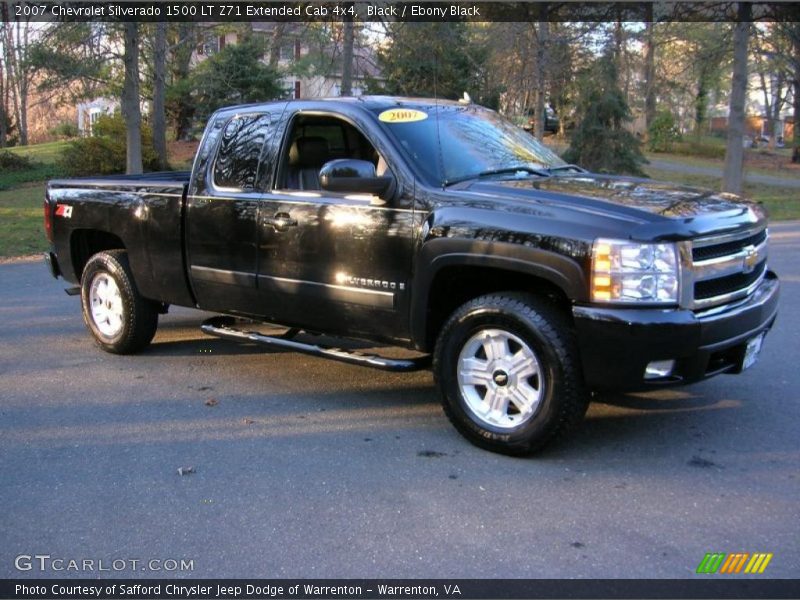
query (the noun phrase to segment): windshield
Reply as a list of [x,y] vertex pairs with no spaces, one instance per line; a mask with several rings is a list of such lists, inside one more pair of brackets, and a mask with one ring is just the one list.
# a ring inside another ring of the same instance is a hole
[[[413,106],[374,110],[381,125],[403,150],[425,180],[432,185],[445,185],[473,177],[493,174],[499,176],[504,172],[508,176],[514,176],[514,169],[518,167],[526,174],[567,164],[555,154],[522,129],[507,121],[494,112],[476,105],[460,106],[448,105]],[[441,153],[437,150],[441,142]]]

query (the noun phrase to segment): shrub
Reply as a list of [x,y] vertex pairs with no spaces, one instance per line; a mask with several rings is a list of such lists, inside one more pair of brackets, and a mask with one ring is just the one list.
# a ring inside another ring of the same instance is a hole
[[28,157],[4,150],[0,150],[0,191],[24,183],[36,181],[42,181],[60,175],[60,171],[55,165],[49,164],[44,164],[32,160]]
[[667,111],[659,111],[648,128],[648,146],[651,151],[656,152],[671,152],[675,143],[680,141],[680,134],[676,126],[673,115]]
[[[94,126],[94,136],[72,141],[62,153],[59,164],[68,175],[75,176],[116,174],[124,173],[126,169],[126,130],[123,118],[118,114],[100,116]],[[142,124],[142,158],[144,171],[159,170],[158,160],[153,145],[150,128]]]
[[5,171],[22,171],[32,169],[35,165],[29,158],[6,150],[0,150],[0,170]]
[[50,130],[51,135],[59,139],[73,139],[78,137],[80,132],[77,126],[70,121],[63,121]]
[[696,140],[690,140],[673,143],[672,153],[687,156],[693,156],[702,158],[723,159],[725,155],[725,146]]

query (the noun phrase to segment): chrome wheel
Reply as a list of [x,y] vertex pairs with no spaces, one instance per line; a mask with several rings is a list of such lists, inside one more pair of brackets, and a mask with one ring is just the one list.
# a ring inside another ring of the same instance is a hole
[[123,330],[123,304],[120,290],[115,281],[108,273],[100,272],[95,275],[91,281],[89,292],[90,312],[93,323],[99,332],[107,338],[114,338]]
[[468,340],[459,354],[457,366],[457,378],[461,393],[469,410],[480,422],[502,429],[511,429],[526,423],[536,412],[544,393],[544,381],[541,374],[541,365],[535,353],[527,343],[512,333],[499,329],[484,329],[475,334]]

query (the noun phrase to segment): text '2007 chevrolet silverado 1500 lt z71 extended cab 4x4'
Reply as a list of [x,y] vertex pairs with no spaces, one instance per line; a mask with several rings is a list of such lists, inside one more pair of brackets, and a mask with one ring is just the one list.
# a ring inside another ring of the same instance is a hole
[[[378,97],[313,101],[274,102],[219,109],[209,121],[191,172],[50,181],[45,206],[46,227],[52,246],[46,257],[52,274],[79,285],[85,322],[97,343],[108,352],[139,352],[153,339],[159,314],[173,304],[224,313],[202,324],[206,334],[243,339],[385,369],[410,370],[432,365],[446,415],[463,435],[484,448],[511,454],[532,453],[582,419],[592,390],[638,388],[695,381],[720,373],[739,373],[753,363],[776,316],[779,281],[767,266],[767,222],[762,207],[734,196],[636,179],[596,175],[566,164],[529,135],[488,110],[474,105],[426,100]],[[292,339],[299,330],[387,343],[424,353],[420,358],[400,359],[361,354]],[[289,326],[284,337],[244,331],[235,326],[237,317]]]

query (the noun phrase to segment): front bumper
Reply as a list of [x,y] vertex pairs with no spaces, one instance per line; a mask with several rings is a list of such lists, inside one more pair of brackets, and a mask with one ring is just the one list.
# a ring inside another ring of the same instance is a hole
[[[602,308],[594,306],[574,306],[573,313],[585,380],[590,389],[647,389],[656,385],[690,383],[724,372],[733,373],[741,371],[747,341],[771,328],[776,318],[780,285],[777,277],[771,270],[757,289],[744,300],[722,310],[710,311],[699,315],[689,310],[675,309]],[[676,360],[671,376],[652,380],[644,380],[645,367],[656,360]]]

